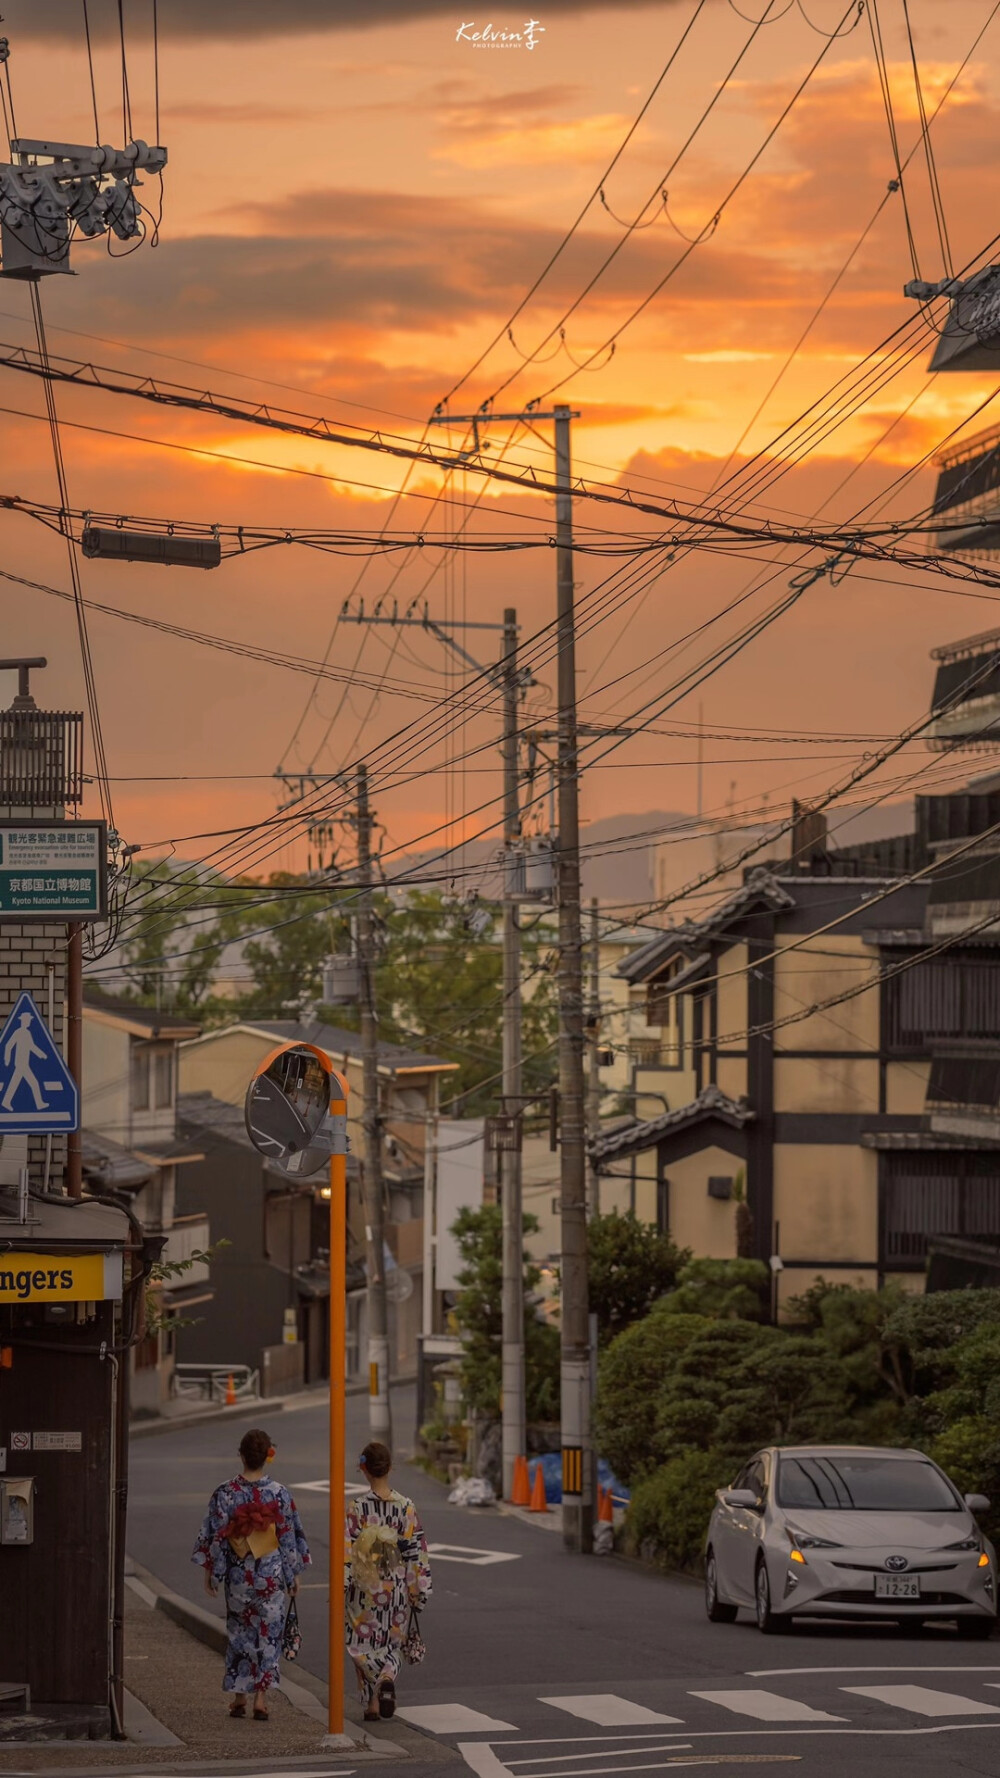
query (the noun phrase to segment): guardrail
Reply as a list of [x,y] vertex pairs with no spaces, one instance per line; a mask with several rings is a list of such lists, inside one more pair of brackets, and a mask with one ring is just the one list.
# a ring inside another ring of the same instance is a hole
[[175,1398],[224,1404],[231,1377],[237,1400],[260,1400],[260,1377],[259,1370],[237,1364],[178,1363],[174,1367],[170,1391]]

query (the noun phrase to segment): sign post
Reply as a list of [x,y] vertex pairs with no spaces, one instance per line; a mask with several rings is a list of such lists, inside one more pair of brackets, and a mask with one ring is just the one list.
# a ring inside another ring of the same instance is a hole
[[323,1748],[355,1751],[356,1741],[344,1733],[344,1628],[343,1573],[345,1522],[346,1243],[347,1227],[347,1081],[333,1069],[325,1052],[307,1043],[282,1046],[264,1058],[254,1073],[245,1100],[246,1127],[253,1145],[287,1176],[307,1177],[328,1164],[330,1216],[329,1378],[330,1400],[329,1433],[329,1589],[328,1730]]

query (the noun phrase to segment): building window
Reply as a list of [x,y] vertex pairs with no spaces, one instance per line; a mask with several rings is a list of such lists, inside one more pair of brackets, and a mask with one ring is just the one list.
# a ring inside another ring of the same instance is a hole
[[132,1054],[132,1108],[137,1111],[150,1109],[150,1051],[144,1048],[134,1048]]
[[886,1154],[881,1157],[882,1215],[881,1261],[883,1269],[892,1270],[895,1266],[924,1265],[930,1237],[947,1234],[974,1237],[993,1235],[1000,1224],[1000,1156],[987,1152],[973,1150]]
[[926,1048],[933,1039],[955,1037],[996,1039],[1000,1034],[1000,965],[995,956],[940,959],[912,966],[884,984],[885,1041],[888,1048],[909,1050]]
[[169,1050],[160,1050],[154,1053],[154,1104],[157,1109],[167,1109],[173,1105],[173,1053]]

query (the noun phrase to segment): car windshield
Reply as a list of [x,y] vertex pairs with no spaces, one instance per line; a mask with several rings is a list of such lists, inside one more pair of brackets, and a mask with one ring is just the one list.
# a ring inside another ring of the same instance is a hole
[[778,1468],[777,1501],[784,1508],[916,1512],[961,1510],[962,1504],[943,1475],[926,1460],[849,1454],[827,1455],[781,1457]]

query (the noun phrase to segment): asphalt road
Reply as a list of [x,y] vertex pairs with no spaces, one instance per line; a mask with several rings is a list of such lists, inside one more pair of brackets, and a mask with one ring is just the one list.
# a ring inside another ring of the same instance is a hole
[[[700,1589],[684,1579],[663,1578],[612,1559],[570,1559],[557,1532],[486,1510],[449,1507],[444,1489],[401,1462],[396,1485],[416,1499],[432,1550],[434,1594],[422,1625],[429,1657],[399,1682],[400,1715],[433,1737],[435,1762],[460,1760],[481,1778],[593,1778],[720,1764],[739,1770],[762,1764],[795,1764],[812,1778],[883,1778],[884,1772],[948,1778],[953,1774],[1000,1774],[1000,1641],[961,1644],[950,1627],[904,1634],[891,1627],[797,1625],[790,1636],[762,1638],[750,1620],[711,1626],[704,1617]],[[129,1552],[176,1591],[210,1606],[189,1553],[208,1497],[219,1481],[236,1472],[235,1446],[249,1419],[209,1423],[132,1443]],[[320,1404],[275,1414],[271,1428],[278,1454],[271,1471],[293,1488],[315,1559],[299,1601],[303,1638],[301,1666],[325,1678],[329,1545],[326,1518],[326,1419]],[[367,1402],[361,1397],[349,1403],[348,1460],[365,1442]],[[412,1439],[412,1390],[394,1398],[400,1450]],[[411,1778],[421,1778],[422,1764],[406,1762]]]

